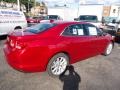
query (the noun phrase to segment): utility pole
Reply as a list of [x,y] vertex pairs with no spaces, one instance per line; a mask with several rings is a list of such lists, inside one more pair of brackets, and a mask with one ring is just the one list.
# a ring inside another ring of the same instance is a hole
[[34,0],[34,7],[36,7],[36,0]]
[[28,13],[30,11],[29,6],[30,0],[28,0]]
[[118,16],[120,19],[120,7],[118,7]]
[[20,2],[21,1],[17,0],[17,10],[20,11]]
[[36,0],[34,0],[34,16],[35,14],[36,4]]

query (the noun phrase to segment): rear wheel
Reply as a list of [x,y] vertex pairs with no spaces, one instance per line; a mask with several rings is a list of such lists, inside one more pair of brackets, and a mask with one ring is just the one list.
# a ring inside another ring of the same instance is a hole
[[66,54],[62,53],[59,53],[55,55],[51,58],[49,63],[48,64],[47,70],[49,75],[52,76],[58,76],[62,74],[66,69],[66,68],[69,63],[69,58]]
[[113,48],[113,44],[114,43],[110,42],[107,47],[104,53],[105,56],[109,55],[110,54],[111,54]]

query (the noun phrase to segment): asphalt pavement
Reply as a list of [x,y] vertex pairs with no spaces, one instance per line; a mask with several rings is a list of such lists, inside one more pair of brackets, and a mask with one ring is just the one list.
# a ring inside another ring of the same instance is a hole
[[84,60],[74,64],[71,66],[70,67],[74,68],[74,70],[69,68],[67,72],[63,75],[57,78],[50,77],[47,73],[47,72],[28,73],[19,72],[8,65],[4,57],[3,48],[3,47],[5,40],[0,40],[0,90],[120,90],[120,45],[116,44],[115,43],[115,48],[114,48],[112,53],[108,56],[104,56],[100,55]]

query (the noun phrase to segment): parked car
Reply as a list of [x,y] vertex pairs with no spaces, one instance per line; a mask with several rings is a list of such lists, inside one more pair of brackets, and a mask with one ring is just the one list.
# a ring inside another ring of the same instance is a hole
[[104,24],[102,22],[98,21],[98,17],[95,15],[81,15],[77,18],[74,18],[75,21],[81,21],[88,22],[94,25],[103,30],[104,28]]
[[113,19],[112,22],[107,23],[104,29],[104,31],[110,34],[116,38],[117,37],[119,37],[120,27],[120,21],[116,21],[116,19]]
[[37,23],[36,19],[35,19],[32,17],[26,17],[27,23]]
[[113,30],[117,32],[118,31],[120,30],[120,20],[119,19],[117,20],[118,19],[114,19],[106,25],[107,27],[108,28]]
[[47,15],[47,17],[46,15],[44,19],[40,21],[41,23],[46,22],[53,22],[57,20],[62,21],[60,20],[64,20],[58,15]]
[[77,18],[75,18],[75,20],[88,22],[98,22],[98,19],[96,15],[81,15]]
[[47,19],[48,19],[51,20],[49,19],[58,20],[62,20],[62,18],[58,15],[47,15]]
[[43,16],[39,16],[29,17],[30,16],[26,17],[27,23],[40,23],[40,21],[45,19],[45,17]]
[[35,16],[32,18],[36,20],[36,23],[40,23],[42,19],[43,20],[47,17],[43,16]]
[[111,52],[113,48],[114,43],[112,39],[111,35],[105,33],[100,30],[95,26],[91,24],[84,22],[71,22],[59,21],[55,21],[57,22],[47,23],[40,23],[34,26],[28,28],[23,31],[16,31],[10,34],[7,39],[6,43],[4,46],[4,52],[8,63],[14,68],[21,71],[30,72],[43,71],[47,70],[50,76],[57,76],[61,74],[65,71],[67,65],[83,60],[84,60],[90,57],[95,56],[99,54],[109,55]]
[[22,29],[27,27],[27,23],[24,13],[20,11],[18,11],[7,9],[0,9],[0,36],[6,35],[11,32],[17,29]]

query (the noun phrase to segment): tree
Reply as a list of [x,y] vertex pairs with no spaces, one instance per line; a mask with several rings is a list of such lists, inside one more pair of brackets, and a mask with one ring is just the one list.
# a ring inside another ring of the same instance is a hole
[[[20,4],[26,5],[25,6],[28,11],[28,3],[29,5],[29,10],[34,6],[35,0],[20,0]],[[10,3],[16,3],[17,5],[17,0],[0,0],[0,3],[2,1]]]
[[[30,10],[34,5],[34,0],[20,0],[20,3],[25,5],[25,6],[27,10],[28,13],[28,10]],[[29,5],[29,6],[28,7],[28,5]],[[28,8],[29,8],[30,9],[28,9]]]
[[10,3],[16,3],[18,1],[16,0],[0,0],[0,3],[2,1]]

